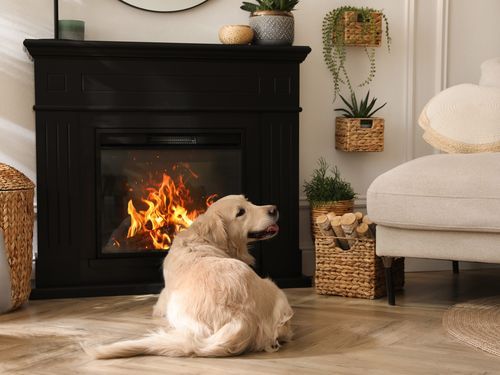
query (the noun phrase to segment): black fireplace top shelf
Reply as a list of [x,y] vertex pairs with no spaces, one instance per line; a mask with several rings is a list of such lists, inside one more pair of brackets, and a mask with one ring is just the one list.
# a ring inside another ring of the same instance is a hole
[[256,112],[296,112],[300,111],[299,102],[299,65],[311,50],[307,47],[236,46],[232,45],[89,41],[41,40],[26,39],[24,44],[34,60],[36,77],[35,110],[40,111],[195,111],[217,111],[226,110]]
[[25,39],[24,44],[32,57],[51,56],[108,57],[163,58],[184,59],[243,60],[284,61],[302,62],[311,51],[309,46],[283,46],[279,47],[269,46],[241,45],[206,44],[177,43],[141,42],[111,41],[77,41],[46,39]]

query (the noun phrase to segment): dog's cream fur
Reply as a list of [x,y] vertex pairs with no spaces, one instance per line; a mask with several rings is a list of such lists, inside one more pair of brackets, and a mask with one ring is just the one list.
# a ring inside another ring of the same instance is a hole
[[97,358],[113,358],[139,355],[194,356],[214,357],[235,355],[249,351],[278,351],[281,342],[289,341],[292,335],[290,322],[293,312],[283,292],[270,280],[261,278],[248,266],[255,261],[247,251],[248,233],[264,231],[275,224],[278,215],[271,215],[275,206],[257,206],[250,203],[242,196],[227,196],[217,201],[186,230],[177,235],[163,265],[165,286],[154,309],[153,315],[166,318],[170,327],[140,339],[120,342],[89,350]]

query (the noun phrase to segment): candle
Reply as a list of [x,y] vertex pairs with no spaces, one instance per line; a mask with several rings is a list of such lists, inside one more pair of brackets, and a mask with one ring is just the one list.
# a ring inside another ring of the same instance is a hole
[[84,21],[78,20],[58,20],[59,31],[59,39],[76,40],[84,40],[85,25]]

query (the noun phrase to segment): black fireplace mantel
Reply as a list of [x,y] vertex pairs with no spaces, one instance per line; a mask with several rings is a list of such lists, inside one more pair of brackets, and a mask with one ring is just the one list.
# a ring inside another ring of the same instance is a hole
[[161,288],[161,256],[100,257],[97,250],[98,236],[97,172],[99,167],[98,147],[100,134],[124,132],[130,134],[145,131],[155,133],[235,132],[241,136],[245,153],[242,164],[245,195],[256,204],[277,204],[280,209],[280,235],[259,245],[253,253],[257,260],[256,270],[263,276],[269,276],[282,286],[303,286],[308,283],[301,273],[301,255],[298,245],[298,205],[299,85],[299,66],[310,51],[308,47],[229,46],[225,45],[47,40],[25,40],[24,44],[34,61],[37,162],[38,230],[38,256],[36,266],[36,287],[31,297],[38,298],[155,292]]
[[98,57],[153,58],[191,60],[220,60],[224,61],[243,60],[277,61],[302,63],[310,51],[310,47],[303,46],[279,47],[248,45],[200,44],[186,43],[129,42],[115,41],[79,41],[44,39],[28,39],[23,42],[32,57],[50,56],[65,57],[77,56]]

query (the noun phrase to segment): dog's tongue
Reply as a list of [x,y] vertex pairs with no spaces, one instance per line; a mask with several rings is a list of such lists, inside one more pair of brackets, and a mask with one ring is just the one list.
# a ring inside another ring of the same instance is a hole
[[266,229],[266,232],[273,233],[277,233],[279,230],[279,226],[276,224],[274,224],[270,226]]

